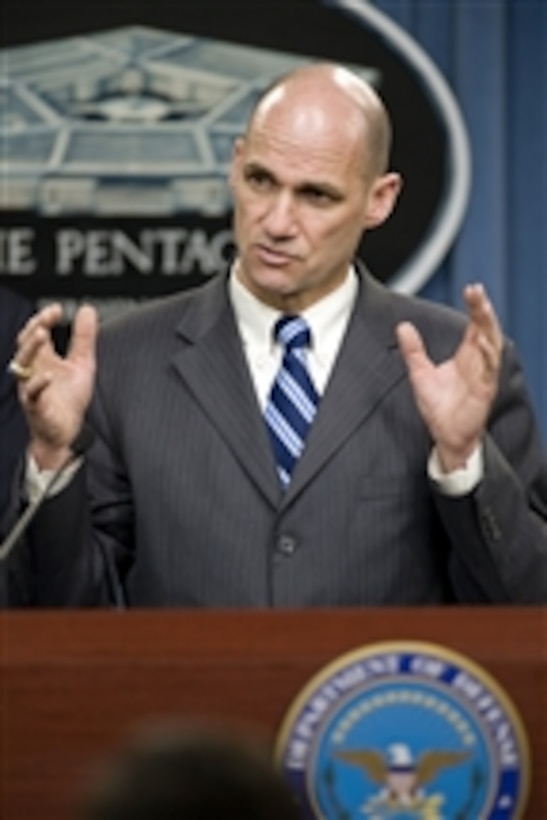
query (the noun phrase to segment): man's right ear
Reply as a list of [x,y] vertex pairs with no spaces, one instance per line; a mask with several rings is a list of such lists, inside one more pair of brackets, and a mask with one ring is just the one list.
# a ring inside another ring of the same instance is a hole
[[233,146],[232,155],[229,171],[228,182],[231,190],[233,191],[235,184],[235,179],[236,169],[241,160],[243,151],[244,141],[243,137],[239,137],[235,139]]

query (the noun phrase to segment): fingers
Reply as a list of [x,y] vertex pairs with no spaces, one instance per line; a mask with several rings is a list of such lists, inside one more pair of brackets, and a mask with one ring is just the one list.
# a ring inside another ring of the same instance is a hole
[[[51,304],[39,311],[27,322],[18,335],[16,352],[9,366],[10,372],[18,379],[19,395],[24,405],[28,407],[37,401],[44,390],[50,385],[55,374],[59,373],[64,361],[55,350],[52,338],[52,331],[62,318],[62,307],[58,304]],[[66,363],[80,370],[82,365],[88,372],[93,372],[95,361],[95,349],[98,326],[98,321],[95,309],[89,306],[83,306],[76,312]]]
[[62,309],[60,304],[54,303],[47,306],[33,315],[23,327],[19,333],[17,339],[18,348],[21,349],[34,337],[37,331],[50,331],[58,324],[62,317]]
[[408,322],[401,322],[396,328],[396,334],[399,347],[403,357],[407,365],[411,370],[417,368],[426,366],[429,362],[429,360],[421,337],[415,326]]
[[76,314],[74,321],[71,337],[68,350],[68,358],[72,361],[84,361],[89,364],[94,362],[96,343],[98,331],[98,317],[95,309],[87,305],[81,307]]
[[501,348],[503,341],[503,335],[497,315],[483,285],[479,283],[467,285],[464,290],[464,298],[467,308],[470,320],[474,323],[481,332],[485,334],[490,343]]
[[500,367],[503,344],[503,333],[495,310],[482,284],[471,284],[464,289],[464,296],[470,320],[470,325],[468,331],[468,337],[475,343],[481,354],[485,371],[493,377],[498,373]]
[[55,350],[52,337],[52,330],[62,317],[61,306],[56,304],[48,306],[33,316],[18,335],[18,344],[11,368],[18,381],[18,396],[28,422],[32,451],[41,467],[54,467],[65,454],[80,427],[92,394],[95,370],[95,346],[98,323],[95,309],[87,306],[79,309],[74,319],[72,333],[67,355],[63,356]]
[[36,371],[36,363],[43,350],[52,350],[51,330],[59,321],[62,315],[61,307],[57,304],[52,304],[33,315],[20,331],[17,338],[17,347],[15,355],[9,365],[10,372],[21,382],[27,383],[34,378]]
[[[47,306],[35,314],[23,327],[17,337],[17,347],[16,354],[10,364],[10,370],[15,377],[23,381],[27,381],[35,371],[37,360],[43,350],[47,349],[53,352],[52,331],[62,318],[62,307],[56,303]],[[74,321],[73,329],[69,346],[68,357],[75,359],[93,357],[98,329],[98,321],[95,309],[90,306],[83,306],[77,311]]]
[[52,381],[52,374],[48,371],[36,371],[32,370],[32,376],[20,386],[20,394],[22,402],[27,407],[37,402],[38,398],[45,389]]

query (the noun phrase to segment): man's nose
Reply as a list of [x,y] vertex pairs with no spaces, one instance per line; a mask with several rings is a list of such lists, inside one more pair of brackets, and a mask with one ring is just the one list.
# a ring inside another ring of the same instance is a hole
[[291,236],[294,234],[296,225],[296,216],[293,199],[288,192],[280,192],[270,200],[264,219],[264,225],[270,235],[278,238]]

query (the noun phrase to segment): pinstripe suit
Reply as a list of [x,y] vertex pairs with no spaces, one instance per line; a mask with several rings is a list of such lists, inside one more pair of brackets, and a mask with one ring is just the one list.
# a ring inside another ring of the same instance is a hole
[[[434,604],[453,601],[547,602],[547,471],[520,369],[510,342],[506,346],[501,384],[485,445],[485,477],[473,495],[455,499],[442,496],[427,478],[426,464],[432,443],[416,408],[393,331],[402,318],[414,321],[436,361],[451,355],[460,338],[466,318],[446,308],[394,294],[363,273],[358,298],[343,345],[289,490],[283,496],[278,485],[271,448],[240,342],[224,279],[216,279],[200,290],[155,303],[113,322],[101,332],[98,382],[90,418],[98,436],[84,468],[66,491],[46,504],[25,547],[14,554],[11,584],[13,602],[52,604],[100,604],[111,600],[105,565],[120,575],[128,605],[235,606],[296,606],[390,604]],[[34,577],[32,590],[24,579]]]

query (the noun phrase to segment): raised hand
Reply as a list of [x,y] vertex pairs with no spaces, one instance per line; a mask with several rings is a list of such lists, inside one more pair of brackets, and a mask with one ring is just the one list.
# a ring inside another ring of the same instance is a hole
[[62,310],[59,304],[52,304],[41,310],[30,319],[18,335],[16,353],[10,366],[19,383],[19,397],[29,425],[31,452],[40,467],[54,469],[60,465],[66,457],[70,446],[80,430],[93,390],[96,366],[95,350],[98,325],[96,311],[91,306],[84,306],[78,310],[74,320],[72,333],[66,356],[60,356],[55,350],[52,339],[52,330],[62,319]]
[[497,393],[503,343],[503,335],[493,307],[482,285],[476,284],[465,287],[464,294],[469,320],[463,338],[453,357],[437,365],[430,360],[418,331],[411,323],[403,322],[397,328],[398,343],[406,364],[418,408],[436,445],[441,464],[446,472],[465,466],[467,459],[480,443],[484,433],[491,407]]

